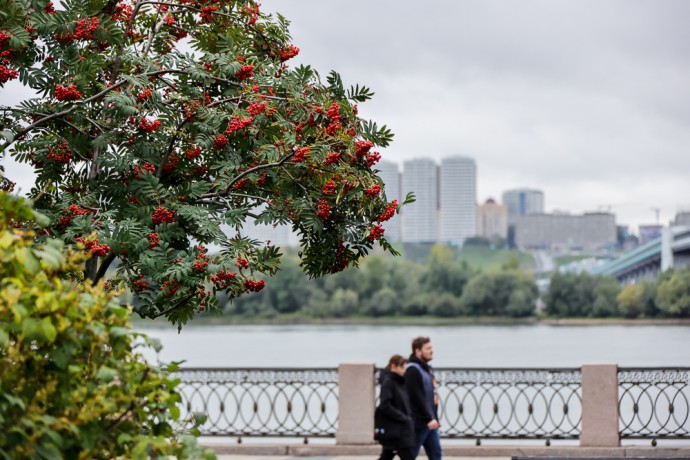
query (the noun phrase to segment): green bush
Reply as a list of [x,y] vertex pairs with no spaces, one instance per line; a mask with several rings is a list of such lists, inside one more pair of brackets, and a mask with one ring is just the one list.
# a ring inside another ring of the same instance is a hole
[[22,200],[0,192],[0,459],[44,459],[169,458],[214,458],[213,453],[200,448],[192,436],[177,436],[173,429],[179,415],[180,395],[174,390],[178,383],[166,373],[174,368],[157,368],[146,362],[135,348],[153,344],[144,336],[132,331],[129,321],[130,311],[116,303],[115,294],[105,292],[103,286],[82,282],[85,256],[82,246],[74,250],[63,247],[61,240],[49,240],[42,246],[34,247],[35,232],[27,228],[33,225],[33,210]]

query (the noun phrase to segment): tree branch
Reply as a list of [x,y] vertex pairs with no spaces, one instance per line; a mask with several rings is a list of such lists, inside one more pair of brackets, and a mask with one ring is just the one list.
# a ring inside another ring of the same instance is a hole
[[94,282],[97,282],[103,278],[109,267],[115,259],[116,257],[114,253],[110,252],[104,259],[97,271]]
[[147,315],[151,318],[154,319],[167,314],[183,306],[189,302],[195,295],[194,293],[193,293],[188,296],[182,299],[176,304],[169,308],[153,315]]

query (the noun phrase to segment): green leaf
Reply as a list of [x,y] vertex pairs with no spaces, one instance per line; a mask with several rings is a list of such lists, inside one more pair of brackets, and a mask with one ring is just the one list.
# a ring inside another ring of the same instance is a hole
[[111,382],[117,375],[119,373],[114,369],[104,366],[99,369],[96,374],[96,379],[102,382],[107,383]]

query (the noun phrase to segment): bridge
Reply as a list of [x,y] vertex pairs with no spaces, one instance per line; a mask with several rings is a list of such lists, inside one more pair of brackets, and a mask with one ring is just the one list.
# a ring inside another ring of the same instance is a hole
[[622,283],[627,284],[646,279],[654,279],[659,273],[671,268],[676,268],[690,265],[690,226],[676,226],[663,229],[661,237],[644,244],[598,268],[594,273],[601,275],[614,276]]

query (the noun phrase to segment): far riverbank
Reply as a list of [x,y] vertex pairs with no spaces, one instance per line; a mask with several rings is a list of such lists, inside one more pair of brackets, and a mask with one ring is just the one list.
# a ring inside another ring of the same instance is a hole
[[[529,325],[558,326],[690,326],[690,318],[639,318],[635,319],[615,318],[544,318],[534,317],[522,318],[500,317],[457,317],[451,318],[429,317],[390,317],[310,318],[301,316],[287,315],[265,318],[260,317],[214,316],[197,316],[185,326],[253,325],[327,325],[382,326],[505,326],[514,325],[518,326]],[[155,321],[140,318],[137,314],[132,314],[132,323],[137,327],[155,328],[169,326],[162,318]]]

